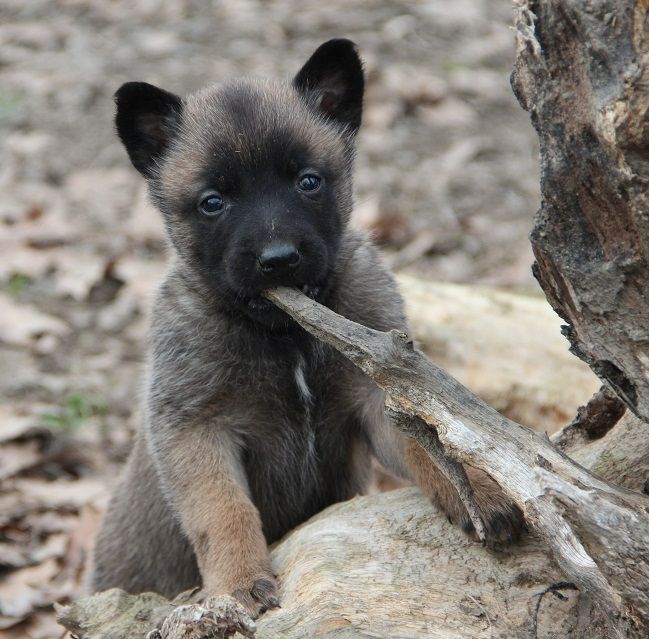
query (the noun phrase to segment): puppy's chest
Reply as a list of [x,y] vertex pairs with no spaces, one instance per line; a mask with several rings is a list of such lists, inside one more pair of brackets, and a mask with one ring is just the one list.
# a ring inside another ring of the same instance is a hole
[[342,368],[330,363],[310,361],[304,356],[287,360],[283,370],[281,384],[276,384],[274,393],[268,399],[273,407],[267,414],[267,418],[246,438],[244,449],[244,461],[252,497],[261,515],[265,533],[269,541],[278,538],[291,528],[333,502],[346,498],[358,489],[349,469],[360,434],[357,421],[351,406],[345,399],[344,386],[351,381]]
[[308,364],[305,358],[300,353],[292,367],[292,375],[298,399],[304,406],[307,411],[310,411],[316,399],[317,388],[315,386],[314,372]]
[[337,393],[339,378],[335,373],[337,369],[340,374],[338,358],[334,354],[318,349],[287,349],[273,352],[271,357],[264,357],[249,369],[255,371],[256,380],[250,385],[259,389],[262,398],[276,414],[287,418],[293,415],[301,421],[314,419],[326,400]]
[[334,359],[327,358],[320,352],[315,356],[299,351],[285,352],[283,358],[267,368],[264,377],[266,381],[258,399],[265,407],[263,419],[249,434],[247,446],[259,465],[264,467],[281,468],[284,474],[289,467],[300,475],[300,483],[309,482],[307,475],[318,474],[318,468],[324,459],[332,455],[330,448],[339,446],[338,424],[350,411],[342,393],[344,373]]

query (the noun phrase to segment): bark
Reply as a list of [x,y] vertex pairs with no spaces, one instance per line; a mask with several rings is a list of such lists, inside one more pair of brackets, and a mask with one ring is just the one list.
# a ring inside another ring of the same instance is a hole
[[640,418],[649,420],[649,268],[649,6],[645,0],[546,0],[542,2],[527,0],[519,6],[517,24],[517,55],[511,83],[521,104],[529,113],[540,138],[542,202],[531,237],[536,262],[534,272],[554,309],[567,323],[565,331],[574,353],[584,360]]
[[625,412],[625,404],[604,385],[589,401],[585,406],[580,407],[574,420],[565,426],[553,439],[555,445],[563,451],[575,447],[575,440],[586,441],[598,439],[606,434],[619,420]]

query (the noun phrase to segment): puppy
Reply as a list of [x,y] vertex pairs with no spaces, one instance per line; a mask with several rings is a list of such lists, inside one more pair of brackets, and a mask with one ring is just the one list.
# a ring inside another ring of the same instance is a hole
[[[290,83],[246,78],[202,90],[183,99],[146,83],[127,83],[116,93],[118,132],[132,162],[147,181],[153,201],[162,214],[174,254],[158,291],[153,308],[147,382],[146,418],[98,536],[91,581],[95,591],[117,586],[132,592],[152,590],[169,597],[200,584],[208,594],[231,593],[254,614],[278,604],[277,584],[269,562],[267,545],[330,504],[365,491],[372,453],[395,474],[413,481],[460,526],[471,533],[471,522],[456,492],[417,443],[404,437],[385,419],[383,393],[333,349],[315,340],[261,295],[265,289],[279,285],[296,287],[349,319],[379,330],[407,330],[401,297],[367,237],[349,226],[352,205],[352,172],[356,134],[361,123],[364,75],[354,43],[338,38],[319,47]],[[486,474],[467,469],[491,539],[512,540],[522,528],[521,515]]]

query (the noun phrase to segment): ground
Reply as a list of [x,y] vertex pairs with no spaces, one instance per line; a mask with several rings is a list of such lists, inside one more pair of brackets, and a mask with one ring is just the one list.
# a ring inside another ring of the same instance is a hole
[[365,118],[358,146],[356,223],[373,231],[392,267],[432,279],[534,289],[528,234],[539,200],[536,140],[528,120],[511,93],[508,77],[514,54],[510,0],[319,2],[232,0],[225,2],[141,0],[2,0],[0,12],[0,397],[0,638],[61,636],[52,619],[51,600],[65,600],[80,594],[86,557],[98,517],[139,420],[138,391],[145,349],[148,299],[164,264],[165,246],[161,223],[147,203],[141,180],[114,135],[112,94],[124,80],[145,80],[182,94],[227,77],[249,74],[290,77],[321,41],[341,35],[355,40],[365,61],[368,80]]

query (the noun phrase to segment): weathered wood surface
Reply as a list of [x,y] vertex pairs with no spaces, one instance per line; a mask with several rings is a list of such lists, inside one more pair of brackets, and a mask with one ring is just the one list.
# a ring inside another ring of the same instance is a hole
[[518,51],[511,83],[521,104],[529,113],[540,138],[542,202],[531,238],[536,261],[535,273],[552,306],[567,322],[566,334],[572,343],[572,350],[615,390],[628,407],[645,420],[649,419],[649,6],[646,0],[545,0],[541,2],[530,0],[520,3],[516,26]]
[[579,406],[587,401],[602,383],[588,366],[569,352],[569,343],[560,333],[561,320],[541,295],[531,295],[483,287],[434,282],[402,274],[396,277],[404,298],[412,334],[429,357],[492,407],[515,421],[551,434],[574,418]]
[[579,407],[576,417],[569,423],[563,426],[553,439],[554,444],[561,450],[566,451],[576,447],[579,442],[586,442],[599,439],[609,432],[626,412],[626,406],[609,387],[604,385],[597,391],[585,405]]
[[602,438],[591,441],[581,439],[573,442],[567,452],[573,459],[602,478],[628,488],[649,494],[649,424],[628,411],[618,424]]
[[[256,639],[347,638],[351,637],[456,639],[529,638],[539,593],[562,578],[557,568],[552,565],[541,542],[529,537],[522,545],[493,552],[470,540],[430,505],[417,489],[409,488],[367,497],[362,497],[331,507],[290,534],[271,554],[281,587],[282,608],[264,614],[257,622]],[[64,613],[67,623],[81,639],[142,639],[173,610],[167,601],[156,595],[133,597],[115,589],[75,604]],[[602,618],[592,621],[592,612],[576,592],[564,591],[566,602],[547,595],[542,601],[538,622],[538,638],[557,636],[567,639],[600,639],[606,636]],[[206,636],[198,632],[190,635],[163,635],[164,639],[196,639]]]

